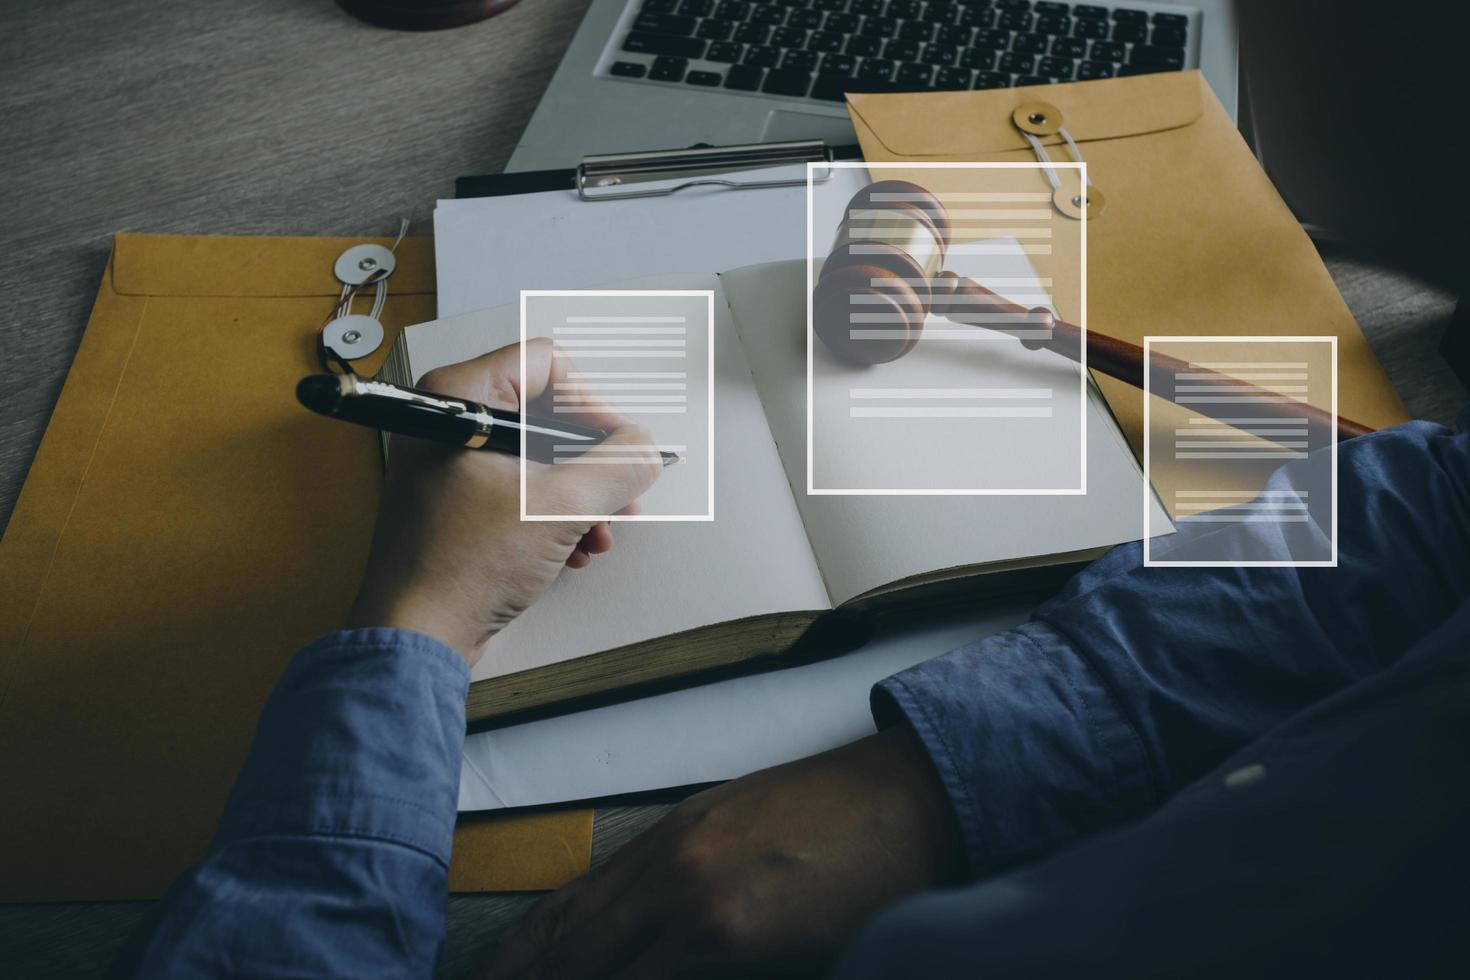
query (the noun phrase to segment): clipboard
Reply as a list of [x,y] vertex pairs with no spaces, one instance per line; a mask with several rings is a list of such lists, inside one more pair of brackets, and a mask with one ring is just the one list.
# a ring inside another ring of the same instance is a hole
[[[754,189],[805,184],[805,178],[770,181],[740,181],[728,176],[744,171],[817,163],[862,159],[862,149],[856,144],[829,146],[821,139],[721,146],[697,145],[688,148],[585,156],[578,167],[572,168],[459,177],[455,182],[456,199],[502,196],[573,189],[586,202],[665,196],[696,187],[718,186],[727,189]],[[674,181],[672,186],[652,188],[638,185]]]

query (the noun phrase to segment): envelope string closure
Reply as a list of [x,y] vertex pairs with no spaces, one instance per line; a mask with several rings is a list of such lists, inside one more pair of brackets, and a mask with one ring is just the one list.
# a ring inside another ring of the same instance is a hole
[[1040,137],[1061,135],[1074,162],[1081,164],[1085,162],[1078,146],[1063,125],[1063,115],[1057,107],[1048,103],[1038,101],[1021,104],[1012,112],[1012,121],[1031,147],[1052,188],[1054,205],[1061,214],[1074,219],[1086,217],[1089,221],[1099,216],[1105,208],[1105,197],[1093,183],[1085,168],[1079,168],[1083,175],[1084,187],[1075,192],[1064,187],[1050,156],[1041,142]]
[[[338,302],[318,335],[318,354],[324,366],[331,372],[352,374],[351,360],[372,354],[383,343],[384,333],[380,320],[388,296],[388,280],[396,267],[396,249],[408,233],[409,219],[401,219],[398,233],[390,248],[369,242],[350,247],[339,256],[334,265],[334,275],[343,284]],[[371,284],[375,290],[373,303],[368,314],[352,314],[353,302],[359,292]]]

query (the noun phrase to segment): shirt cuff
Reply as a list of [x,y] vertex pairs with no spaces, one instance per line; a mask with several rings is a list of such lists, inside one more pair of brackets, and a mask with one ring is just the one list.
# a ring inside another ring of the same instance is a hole
[[882,681],[872,690],[871,707],[879,728],[906,721],[922,741],[955,810],[972,874],[982,876],[1052,849],[1095,828],[1143,811],[1158,798],[1142,742],[1101,680],[1069,643],[1045,624],[1034,622],[958,649]]
[[469,665],[450,647],[425,635],[403,630],[375,628],[334,632],[313,642],[295,655],[263,709],[252,748],[230,798],[214,842],[216,848],[243,838],[270,835],[321,835],[367,838],[394,842],[423,851],[447,866],[452,841],[465,728],[464,706],[469,682]]

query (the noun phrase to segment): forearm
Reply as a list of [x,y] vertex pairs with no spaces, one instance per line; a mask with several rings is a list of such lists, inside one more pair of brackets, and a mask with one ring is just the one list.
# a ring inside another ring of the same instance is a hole
[[423,635],[391,630],[358,630],[326,636],[297,653],[263,711],[250,754],[240,774],[208,856],[178,880],[113,966],[116,976],[158,976],[178,973],[251,976],[376,975],[429,976],[444,935],[445,886],[457,798],[468,669],[456,652]]
[[1054,848],[1068,840],[1147,811],[1236,749],[1295,712],[1388,665],[1451,612],[1470,590],[1470,442],[1439,427],[1417,424],[1347,443],[1340,449],[1339,568],[1143,568],[1138,544],[1120,547],[1080,574],[1023,628],[968,646],[890,679],[874,690],[874,710],[881,725],[906,720],[922,738],[959,818],[973,872],[980,874]]

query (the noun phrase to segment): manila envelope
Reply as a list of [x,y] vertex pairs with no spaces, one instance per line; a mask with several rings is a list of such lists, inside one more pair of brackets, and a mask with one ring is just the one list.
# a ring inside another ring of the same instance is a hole
[[[318,370],[313,338],[338,296],[333,260],[357,239],[237,238],[119,234],[81,345],[0,547],[0,887],[0,901],[136,899],[159,897],[177,874],[204,855],[227,795],[249,745],[260,708],[293,651],[342,623],[364,566],[380,490],[382,461],[376,432],[313,416],[294,402],[298,378]],[[456,890],[547,889],[586,870],[590,854],[591,813],[584,809],[461,820],[450,879]],[[432,240],[410,237],[401,244],[383,319],[389,341],[357,369],[374,373],[401,326],[434,318]]]
[[[1046,102],[1060,110],[1064,127],[1078,145],[1091,182],[1107,200],[1101,213],[1085,221],[1087,330],[1142,345],[1144,335],[1286,335],[1337,336],[1339,412],[1376,429],[1407,420],[1407,413],[1308,239],[1198,71],[1189,71],[1039,87],[916,94],[848,94],[849,111],[867,161],[913,162],[954,161],[1036,162],[1035,154],[1011,119],[1014,110],[1026,103]],[[1082,235],[1058,235],[1052,254],[1031,257],[1040,275],[1054,282],[1053,300],[1062,317],[1077,324],[1082,318],[1078,253]],[[1137,456],[1143,453],[1143,392],[1120,381],[1098,374],[1095,378]],[[1178,464],[1155,458],[1152,480],[1168,506],[1184,480],[1198,486],[1209,463]],[[875,171],[874,177],[908,179],[939,191],[961,171],[917,169]],[[1150,420],[1159,446],[1178,423],[1179,408],[1155,398]],[[1038,169],[991,171],[985,179],[1028,183],[1029,190],[1052,190]],[[1053,162],[1072,161],[1060,134],[1040,138]],[[1211,486],[1241,487],[1242,473],[1209,473]],[[1059,169],[1059,179],[1076,184],[1077,173]],[[1330,397],[1308,399],[1330,410]]]

